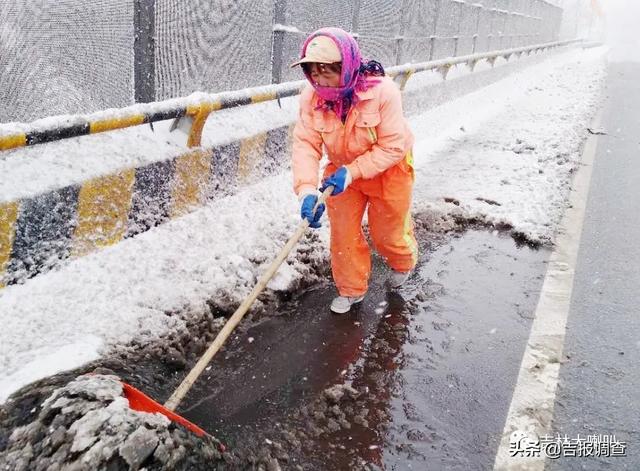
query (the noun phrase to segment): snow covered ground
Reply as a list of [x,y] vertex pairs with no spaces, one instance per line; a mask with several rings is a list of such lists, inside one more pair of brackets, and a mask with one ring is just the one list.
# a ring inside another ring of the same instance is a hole
[[[184,317],[207,309],[207,300],[226,308],[240,302],[251,289],[257,277],[295,229],[299,221],[297,200],[292,193],[288,172],[265,179],[232,196],[214,201],[204,208],[30,280],[24,284],[10,286],[0,292],[0,403],[20,386],[64,369],[74,368],[130,341],[149,342],[184,323]],[[414,155],[417,172],[414,210],[454,213],[491,222],[505,222],[534,241],[550,242],[563,210],[573,171],[579,164],[580,146],[599,101],[605,76],[606,52],[602,49],[571,49],[512,75],[492,85],[411,118],[416,140]],[[308,266],[293,255],[270,286],[275,290],[285,290],[303,278],[316,276]],[[297,253],[320,261],[328,258],[326,226],[312,233],[297,247]],[[291,108],[282,111],[290,116]]]
[[603,49],[577,50],[556,56],[542,64],[515,74],[510,77],[413,119],[411,124],[417,139],[414,152],[418,175],[414,198],[417,209],[434,206],[445,212],[452,206],[442,198],[455,199],[469,216],[495,223],[507,223],[532,241],[551,242],[563,210],[572,175],[581,160],[580,147],[600,100],[606,72]]

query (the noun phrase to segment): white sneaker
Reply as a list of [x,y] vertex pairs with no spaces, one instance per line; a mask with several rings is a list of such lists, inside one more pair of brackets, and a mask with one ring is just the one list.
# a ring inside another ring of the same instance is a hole
[[398,288],[404,284],[411,274],[411,271],[407,272],[400,272],[393,270],[392,271],[387,280],[387,284],[393,289]]
[[354,304],[360,303],[364,299],[364,295],[358,297],[347,297],[339,296],[333,299],[330,308],[332,312],[340,314],[348,312]]

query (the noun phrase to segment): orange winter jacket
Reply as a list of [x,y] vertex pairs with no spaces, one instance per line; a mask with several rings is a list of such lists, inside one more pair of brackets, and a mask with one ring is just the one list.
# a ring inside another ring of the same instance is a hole
[[323,145],[329,160],[338,167],[344,165],[348,167],[353,179],[361,178],[370,179],[399,163],[412,148],[414,137],[403,114],[401,92],[390,77],[380,77],[381,82],[363,92],[356,92],[360,100],[350,109],[344,125],[334,111],[321,109],[316,110],[317,96],[312,86],[308,85],[303,91],[300,97],[300,114],[293,133],[292,168],[294,183],[294,191],[299,195],[304,192],[315,191],[319,183],[319,167],[323,152]]

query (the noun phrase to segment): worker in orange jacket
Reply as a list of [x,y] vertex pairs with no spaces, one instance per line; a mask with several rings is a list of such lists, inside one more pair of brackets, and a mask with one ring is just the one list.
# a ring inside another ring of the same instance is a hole
[[338,28],[323,28],[311,34],[304,43],[300,59],[291,66],[301,65],[309,84],[300,95],[300,114],[293,133],[292,168],[295,191],[301,202],[301,217],[309,220],[311,227],[318,227],[324,207],[313,209],[318,199],[319,168],[324,149],[329,160],[320,189],[324,191],[329,186],[335,187],[327,201],[331,233],[331,260],[333,277],[340,296],[332,301],[331,310],[336,313],[348,312],[353,305],[362,301],[367,291],[371,267],[370,250],[362,229],[362,219],[366,208],[370,234],[376,249],[393,271],[387,282],[394,289],[404,283],[417,262],[417,248],[410,211],[414,176],[412,156],[413,136],[403,114],[400,90],[391,79],[385,76],[382,66],[376,61],[362,62],[358,44],[352,36]]

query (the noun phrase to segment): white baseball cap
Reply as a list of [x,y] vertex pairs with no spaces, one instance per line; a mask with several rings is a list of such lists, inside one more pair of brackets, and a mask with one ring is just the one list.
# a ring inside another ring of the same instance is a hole
[[294,67],[301,64],[314,62],[319,63],[335,63],[343,61],[339,48],[330,37],[322,35],[318,35],[309,42],[305,51],[305,56],[301,59],[293,63],[290,67]]

